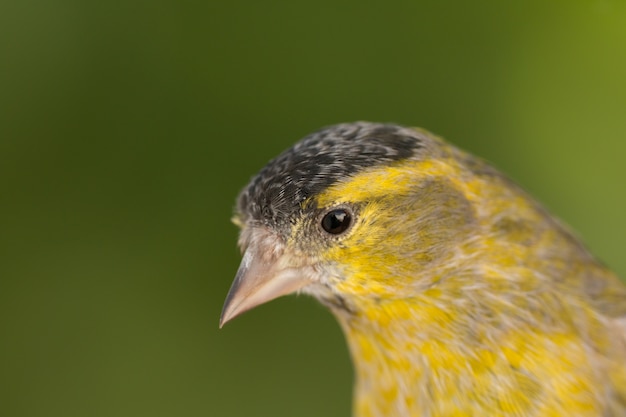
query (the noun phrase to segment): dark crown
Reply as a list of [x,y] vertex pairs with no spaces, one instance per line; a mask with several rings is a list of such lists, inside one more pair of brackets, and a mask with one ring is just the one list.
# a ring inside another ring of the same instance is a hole
[[411,157],[416,149],[421,148],[421,140],[418,131],[396,125],[359,122],[330,126],[307,136],[272,160],[254,177],[246,188],[240,193],[237,208],[243,221],[250,219],[255,221],[276,226],[283,226],[300,211],[301,203],[340,180],[344,179],[364,168],[401,160]]

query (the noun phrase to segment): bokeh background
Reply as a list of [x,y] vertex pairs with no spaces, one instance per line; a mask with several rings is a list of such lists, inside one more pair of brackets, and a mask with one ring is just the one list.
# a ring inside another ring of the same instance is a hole
[[626,277],[626,162],[626,3],[620,0],[535,0],[518,2],[446,0],[379,1],[369,0],[267,1],[163,0],[87,1],[1,0],[0,15],[0,415],[8,417],[136,416],[349,416],[352,372],[342,335],[330,314],[307,297],[286,297],[259,308],[217,331],[220,308],[239,262],[235,227],[228,222],[237,192],[272,157],[304,135],[324,125],[353,120],[383,121],[422,126],[495,163],[574,227],[599,257]]

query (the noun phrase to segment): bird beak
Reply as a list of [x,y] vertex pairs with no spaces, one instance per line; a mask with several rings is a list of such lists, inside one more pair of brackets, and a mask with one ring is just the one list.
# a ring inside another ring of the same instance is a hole
[[277,250],[277,246],[273,244],[272,239],[265,239],[259,240],[247,248],[245,252],[239,268],[226,298],[222,311],[219,325],[220,329],[224,324],[246,311],[284,295],[293,293],[311,282],[304,275],[302,269],[289,267],[287,260],[287,253],[283,250]]

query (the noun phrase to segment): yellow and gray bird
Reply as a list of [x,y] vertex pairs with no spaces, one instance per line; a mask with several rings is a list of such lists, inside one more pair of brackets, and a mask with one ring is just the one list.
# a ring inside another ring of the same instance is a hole
[[332,126],[309,135],[268,163],[240,194],[234,221],[241,229],[239,244],[244,256],[224,305],[220,325],[249,309],[283,295],[297,292],[312,295],[333,312],[346,336],[355,370],[354,417],[534,416],[603,417],[626,416],[626,287],[612,272],[594,258],[578,239],[536,202],[494,168],[425,131],[388,124],[359,122]]

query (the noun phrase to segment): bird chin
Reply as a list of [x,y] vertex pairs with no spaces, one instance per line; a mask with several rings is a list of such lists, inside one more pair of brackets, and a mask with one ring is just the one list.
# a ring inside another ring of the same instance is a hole
[[320,280],[318,280],[300,289],[298,293],[306,294],[315,298],[323,305],[330,309],[333,313],[343,315],[347,314],[351,316],[355,314],[355,307],[347,299],[333,290],[331,285]]

